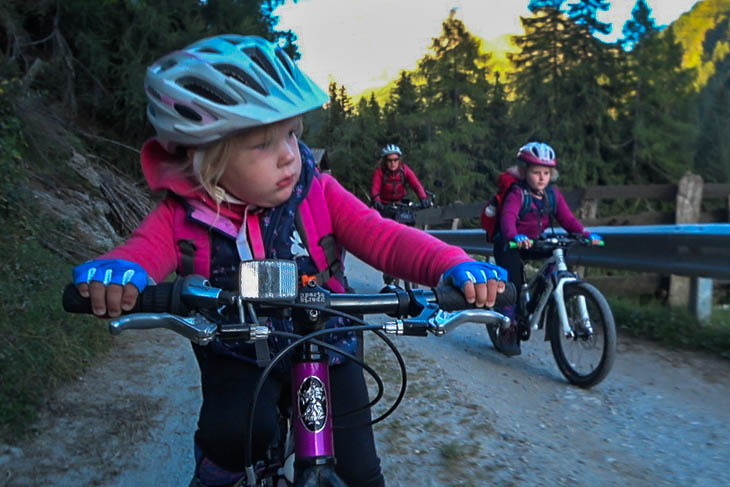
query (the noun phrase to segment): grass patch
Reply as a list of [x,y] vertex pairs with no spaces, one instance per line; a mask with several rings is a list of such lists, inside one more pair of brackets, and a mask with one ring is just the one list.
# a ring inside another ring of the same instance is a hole
[[34,420],[38,407],[57,385],[79,375],[99,352],[107,349],[111,341],[110,335],[97,319],[65,313],[61,306],[61,290],[70,280],[70,265],[40,245],[36,239],[26,231],[2,219],[4,236],[0,244],[0,273],[9,278],[0,285],[0,346],[0,441],[9,442],[22,437],[28,424]]
[[[70,270],[71,264],[41,245],[38,236],[52,229],[68,231],[61,223],[42,216],[36,209],[28,188],[28,146],[23,138],[18,119],[0,109],[0,168],[0,224],[2,231],[0,242],[0,273],[4,278],[0,283],[0,402],[0,442],[14,443],[26,434],[28,425],[35,419],[39,407],[60,383],[80,375],[98,353],[108,348],[111,342],[110,335],[97,319],[64,313],[61,306],[62,289],[71,279]],[[0,87],[0,102],[3,97],[3,83]]]
[[639,305],[633,300],[622,298],[608,298],[618,327],[629,332],[634,335],[656,341],[671,346],[707,351],[718,354],[725,358],[730,358],[730,311],[717,308],[713,309],[713,316],[709,323],[701,324],[684,308],[669,308],[658,303],[643,303]]

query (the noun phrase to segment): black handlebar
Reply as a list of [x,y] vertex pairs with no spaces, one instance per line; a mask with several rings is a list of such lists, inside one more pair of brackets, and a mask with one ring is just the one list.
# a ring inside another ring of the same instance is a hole
[[[147,286],[138,298],[134,306],[131,310],[125,312],[125,314],[144,312],[159,313],[168,312],[175,312],[176,314],[187,315],[190,310],[183,309],[173,303],[173,296],[177,295],[179,298],[179,280],[171,283],[163,283]],[[66,312],[77,313],[93,314],[90,299],[82,297],[74,284],[69,284],[65,287],[62,299],[63,307]]]
[[[193,309],[206,308],[215,308],[231,301],[231,293],[222,294],[218,299],[203,300],[197,299],[192,304],[182,296],[184,277],[174,281],[147,286],[140,295],[133,309],[124,313],[170,313],[186,317]],[[413,303],[410,296],[404,290],[397,288],[387,289],[377,294],[330,294],[327,306],[343,312],[368,314],[383,313],[399,316],[413,314]],[[452,286],[443,284],[429,291],[415,291],[428,301],[437,303],[440,308],[446,311],[452,311],[473,308],[471,304],[467,303],[462,293]],[[81,297],[75,285],[69,283],[64,290],[62,301],[65,312],[92,314],[90,299]],[[507,282],[503,293],[497,295],[495,309],[516,303],[516,289],[512,283]]]

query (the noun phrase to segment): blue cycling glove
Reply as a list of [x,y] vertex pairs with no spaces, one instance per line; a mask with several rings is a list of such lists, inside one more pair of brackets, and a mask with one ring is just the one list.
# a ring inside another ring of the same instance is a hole
[[529,239],[526,235],[522,234],[518,234],[512,239],[516,242],[519,243],[529,240]]
[[490,279],[495,279],[503,281],[507,281],[507,271],[501,267],[484,262],[471,261],[458,264],[452,267],[445,272],[443,276],[444,283],[451,279],[452,284],[459,289],[463,289],[464,284],[468,281],[476,283],[485,283]]
[[590,233],[588,237],[591,240],[596,240],[603,241],[603,240],[602,236],[596,233]]
[[[596,233],[590,233],[588,237],[588,239],[592,242],[588,242],[594,245],[599,246],[603,246],[605,245],[602,236]],[[598,241],[598,243],[593,244],[592,241]]]
[[139,292],[142,292],[148,283],[148,277],[146,271],[139,264],[121,259],[103,259],[89,261],[79,265],[73,269],[73,279],[75,285],[97,281],[101,282],[105,285],[114,284],[118,284],[123,286],[128,283],[132,284],[137,288]]

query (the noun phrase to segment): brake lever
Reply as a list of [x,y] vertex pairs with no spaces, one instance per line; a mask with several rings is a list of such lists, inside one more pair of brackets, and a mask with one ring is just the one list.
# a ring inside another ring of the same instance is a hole
[[199,314],[189,317],[183,317],[168,313],[136,313],[125,315],[109,323],[109,329],[111,334],[118,335],[123,331],[130,329],[147,329],[162,328],[170,330],[182,336],[199,345],[206,345],[214,338],[218,328],[216,324],[212,323]]
[[436,303],[429,303],[422,290],[409,290],[411,305],[411,315],[414,311],[418,311],[417,315],[410,318],[400,319],[390,322],[384,323],[384,332],[393,334],[412,336],[427,336],[429,331],[432,327],[431,323],[434,317],[441,311]]

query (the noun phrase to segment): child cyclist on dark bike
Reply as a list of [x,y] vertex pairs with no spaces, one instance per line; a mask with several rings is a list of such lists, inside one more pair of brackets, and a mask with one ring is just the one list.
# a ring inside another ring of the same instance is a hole
[[[517,165],[507,170],[518,177],[518,182],[512,185],[505,197],[499,213],[499,230],[494,239],[494,257],[497,264],[507,270],[509,281],[515,284],[517,290],[521,289],[523,282],[523,265],[521,253],[527,251],[532,245],[532,240],[539,238],[552,224],[553,216],[566,231],[588,237],[593,245],[599,245],[603,238],[598,234],[587,232],[571,211],[562,194],[553,183],[557,178],[557,160],[554,151],[550,145],[539,142],[530,142],[519,149],[517,156]],[[516,306],[510,306],[500,311],[512,319],[510,328],[501,331],[499,336],[500,350],[507,355],[520,355],[520,333],[517,326]],[[516,248],[509,247],[511,241],[516,243]]]
[[[158,134],[143,145],[141,156],[142,169],[151,189],[167,194],[125,243],[106,254],[74,268],[74,281],[82,296],[90,297],[94,315],[114,317],[131,308],[149,281],[162,282],[171,272],[203,274],[213,286],[237,290],[237,265],[244,260],[270,258],[296,260],[300,274],[312,277],[335,293],[346,289],[343,261],[345,249],[372,266],[401,277],[434,287],[441,279],[462,290],[468,302],[491,307],[507,276],[502,268],[472,260],[460,249],[446,244],[422,232],[382,218],[342,187],[333,177],[316,172],[311,151],[298,139],[302,126],[301,115],[324,105],[328,96],[307,77],[278,45],[254,36],[222,35],[201,40],[163,57],[147,69],[145,91],[148,99],[147,116]],[[243,475],[244,445],[252,393],[261,371],[254,346],[244,342],[216,340],[206,346],[192,345],[200,368],[203,400],[195,436],[196,470],[192,485],[231,485]],[[384,486],[367,409],[358,415],[348,416],[334,435],[338,474],[351,486]],[[334,414],[355,409],[368,403],[366,386],[361,368],[333,353],[331,379]],[[253,456],[261,460],[276,431],[276,404],[289,379],[284,373],[270,377],[262,392],[263,402],[256,409]],[[329,341],[351,353],[357,349],[357,336],[337,334]],[[281,318],[268,321],[267,326],[284,331],[292,331],[291,320]],[[347,320],[331,317],[326,327],[347,326]],[[288,345],[270,339],[268,345],[272,354]]]

